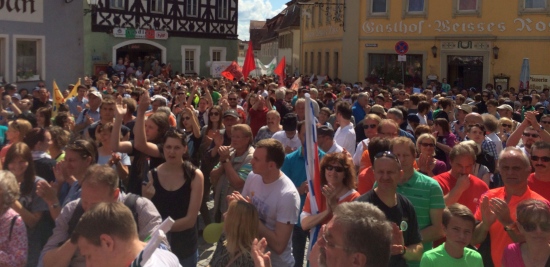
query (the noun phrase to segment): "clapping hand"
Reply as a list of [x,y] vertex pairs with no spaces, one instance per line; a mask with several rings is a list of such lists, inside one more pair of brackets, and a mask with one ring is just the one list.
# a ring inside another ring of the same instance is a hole
[[54,183],[56,182],[51,182],[51,184],[44,180],[40,180],[37,184],[36,194],[43,199],[44,199],[44,201],[50,205],[57,203],[57,191],[55,188]]
[[116,105],[115,114],[117,117],[121,117],[125,115],[127,112],[127,105],[123,103],[122,98],[122,96],[118,96],[117,98]]
[[392,236],[391,251],[391,255],[401,255],[403,252],[405,246],[404,245],[404,240],[402,232],[400,228],[394,223],[392,223]]
[[265,238],[265,237],[260,240],[259,242],[257,238],[254,239],[251,249],[251,256],[254,262],[255,267],[271,267],[270,254],[269,250],[266,254],[265,250],[267,246],[267,242]]

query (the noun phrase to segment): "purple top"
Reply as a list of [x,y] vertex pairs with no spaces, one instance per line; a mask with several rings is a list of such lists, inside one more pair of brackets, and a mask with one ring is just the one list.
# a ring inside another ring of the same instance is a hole
[[436,162],[434,168],[432,170],[434,176],[438,175],[447,171],[448,171],[446,163],[440,160],[437,160],[436,158]]
[[501,262],[503,267],[525,267],[525,265],[522,258],[521,249],[521,243],[510,243],[505,249],[502,258]]
[[454,147],[456,139],[456,137],[453,133],[449,133],[447,134],[442,136],[438,136],[437,141],[441,143],[445,144],[450,147]]

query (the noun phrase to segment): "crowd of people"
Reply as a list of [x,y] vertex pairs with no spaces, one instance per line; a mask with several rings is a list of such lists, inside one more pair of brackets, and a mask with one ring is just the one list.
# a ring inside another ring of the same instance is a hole
[[[547,266],[550,262],[550,133],[549,90],[533,91],[495,88],[490,83],[483,88],[452,88],[446,83],[430,83],[424,89],[396,84],[346,83],[336,80],[319,82],[313,77],[290,77],[283,81],[265,76],[240,81],[171,75],[166,66],[154,68],[148,79],[124,78],[119,61],[112,71],[84,79],[82,85],[70,85],[64,93],[66,101],[57,108],[50,99],[50,88],[41,81],[32,91],[13,84],[1,84],[0,119],[0,217],[0,266],[139,266],[146,244],[168,218],[174,219],[159,247],[147,255],[147,266],[198,266],[201,225],[225,223],[209,266],[305,266],[391,266]],[[310,97],[316,126],[321,192],[310,192],[306,168],[306,115],[307,93]],[[317,239],[307,246],[311,231],[318,231]],[[312,207],[311,198],[321,199],[319,207]],[[213,199],[214,207],[210,210],[206,204]]]

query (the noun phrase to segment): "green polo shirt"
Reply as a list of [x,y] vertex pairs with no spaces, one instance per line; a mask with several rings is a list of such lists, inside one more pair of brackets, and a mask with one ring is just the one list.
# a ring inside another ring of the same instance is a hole
[[[419,230],[424,229],[432,224],[430,216],[430,209],[445,209],[445,204],[442,190],[437,181],[416,171],[415,170],[413,176],[404,184],[398,185],[397,192],[403,195],[412,202],[416,212]],[[425,253],[432,248],[432,242],[423,243]],[[419,266],[419,262],[407,262],[410,267]]]

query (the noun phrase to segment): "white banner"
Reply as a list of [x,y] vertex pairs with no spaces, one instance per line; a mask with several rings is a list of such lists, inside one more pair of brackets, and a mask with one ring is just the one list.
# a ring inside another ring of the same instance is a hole
[[211,75],[213,78],[217,78],[221,77],[221,73],[230,65],[231,65],[232,61],[215,61],[211,63],[210,71]]
[[26,22],[43,23],[44,0],[25,1],[15,0],[0,0],[0,20]]
[[252,76],[257,76],[266,75],[270,76],[273,75],[273,72],[277,65],[277,60],[275,56],[272,61],[266,65],[263,64],[260,60],[256,58],[255,61],[256,69],[249,74]]
[[530,75],[529,89],[532,90],[537,90],[538,92],[542,92],[542,90],[547,88],[550,89],[550,75]]

